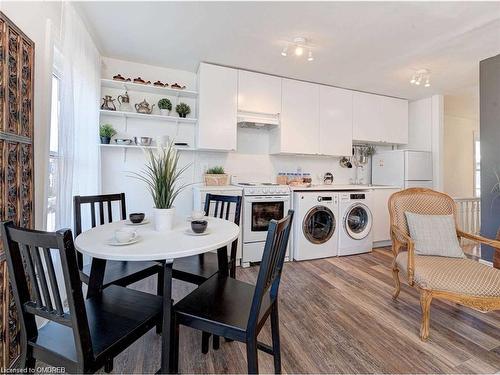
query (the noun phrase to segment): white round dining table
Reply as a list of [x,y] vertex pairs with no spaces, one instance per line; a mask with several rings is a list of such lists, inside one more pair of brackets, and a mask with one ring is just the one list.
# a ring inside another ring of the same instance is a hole
[[[91,297],[96,295],[102,291],[106,260],[131,261],[161,261],[164,265],[163,306],[162,333],[162,348],[160,373],[167,373],[171,371],[170,336],[172,272],[172,265],[175,259],[204,253],[215,250],[219,252],[219,259],[225,259],[226,262],[219,263],[220,270],[227,273],[227,248],[239,235],[239,227],[230,221],[212,217],[205,217],[208,222],[208,234],[202,235],[193,235],[188,221],[177,221],[171,231],[156,232],[152,223],[141,225],[127,225],[125,221],[120,221],[101,225],[81,233],[75,240],[75,249],[82,253],[92,257],[92,263],[87,296]],[[115,231],[126,228],[136,230],[138,237],[138,241],[128,245],[121,246],[109,245],[110,240],[114,237]]]

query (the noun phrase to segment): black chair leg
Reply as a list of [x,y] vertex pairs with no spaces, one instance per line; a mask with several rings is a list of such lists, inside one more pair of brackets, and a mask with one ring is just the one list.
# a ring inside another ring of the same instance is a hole
[[216,335],[214,335],[213,338],[213,348],[214,350],[218,350],[220,346],[220,337]]
[[[164,273],[163,268],[163,266],[161,270],[161,271],[158,272],[157,279],[157,295],[159,296],[163,296]],[[161,318],[156,326],[156,333],[160,335],[162,332],[162,321]]]
[[111,373],[113,370],[113,358],[108,358],[105,363],[104,370],[107,373]]
[[202,332],[202,352],[203,354],[207,354],[209,349],[209,342],[210,334],[206,332]]
[[258,372],[258,364],[257,343],[257,339],[256,337],[252,337],[246,342],[247,358],[248,373],[251,374],[257,374]]
[[271,322],[272,340],[273,354],[274,360],[275,374],[281,374],[281,362],[280,347],[279,324],[278,304],[277,300],[272,306],[271,315]]
[[33,357],[32,348],[33,347],[28,346],[26,350],[22,355],[21,362],[20,360],[21,367],[27,370],[27,373],[34,373],[36,363],[36,359]]
[[171,332],[171,343],[170,362],[171,360],[170,367],[170,372],[174,374],[178,374],[179,362],[179,324],[177,324],[176,318],[174,314],[172,321]]

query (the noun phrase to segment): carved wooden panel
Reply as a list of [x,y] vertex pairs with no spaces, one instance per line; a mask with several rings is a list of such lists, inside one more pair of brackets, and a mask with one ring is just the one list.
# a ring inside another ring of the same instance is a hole
[[[18,225],[32,228],[34,223],[33,204],[33,118],[34,43],[0,11],[0,221],[7,220],[12,220]],[[13,297],[9,285],[7,268],[0,240],[0,369],[10,367],[20,354],[20,336],[18,324],[18,317]]]
[[6,35],[7,43],[7,54],[6,58],[7,72],[7,120],[4,126],[4,131],[11,133],[17,134],[19,129],[19,58],[20,60],[19,51],[20,38],[19,35],[12,26],[7,25],[7,31]]

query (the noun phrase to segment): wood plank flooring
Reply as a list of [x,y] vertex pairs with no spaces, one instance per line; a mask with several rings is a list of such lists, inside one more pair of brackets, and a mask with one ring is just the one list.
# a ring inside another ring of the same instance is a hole
[[[347,257],[287,263],[284,269],[280,291],[280,322],[283,372],[292,373],[495,373],[500,371],[500,312],[484,314],[454,304],[433,300],[431,313],[431,337],[425,344],[419,340],[420,308],[417,292],[403,283],[399,300],[395,303],[391,298],[393,284],[390,268],[392,256],[388,249],[376,249],[372,253]],[[180,372],[185,373],[246,373],[245,346],[239,343],[221,341],[221,348],[206,355],[201,354],[201,333],[181,326]],[[159,368],[160,337],[152,330],[116,359],[114,373],[151,373]],[[261,373],[273,373],[272,357],[259,351],[259,369]],[[258,272],[258,267],[237,270],[237,278],[254,283]],[[191,290],[194,286],[174,281],[174,298],[178,299]],[[137,284],[137,289],[154,290],[156,284],[153,279]],[[270,329],[267,325],[259,336],[260,341],[271,343]]]

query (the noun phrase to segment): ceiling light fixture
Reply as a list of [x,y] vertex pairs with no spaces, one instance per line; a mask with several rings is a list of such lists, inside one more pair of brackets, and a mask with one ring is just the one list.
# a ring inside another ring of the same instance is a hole
[[430,71],[427,69],[418,69],[412,76],[410,82],[410,84],[419,86],[423,81],[425,82],[423,86],[426,87],[430,87]]
[[287,57],[288,53],[289,46],[296,57],[302,57],[307,50],[308,54],[307,61],[314,61],[314,56],[313,58],[311,47],[305,37],[295,37],[292,42],[287,42],[281,53],[282,56]]
[[308,56],[307,60],[309,61],[313,61],[314,59],[313,54],[312,56],[312,51],[310,50],[309,49]]

